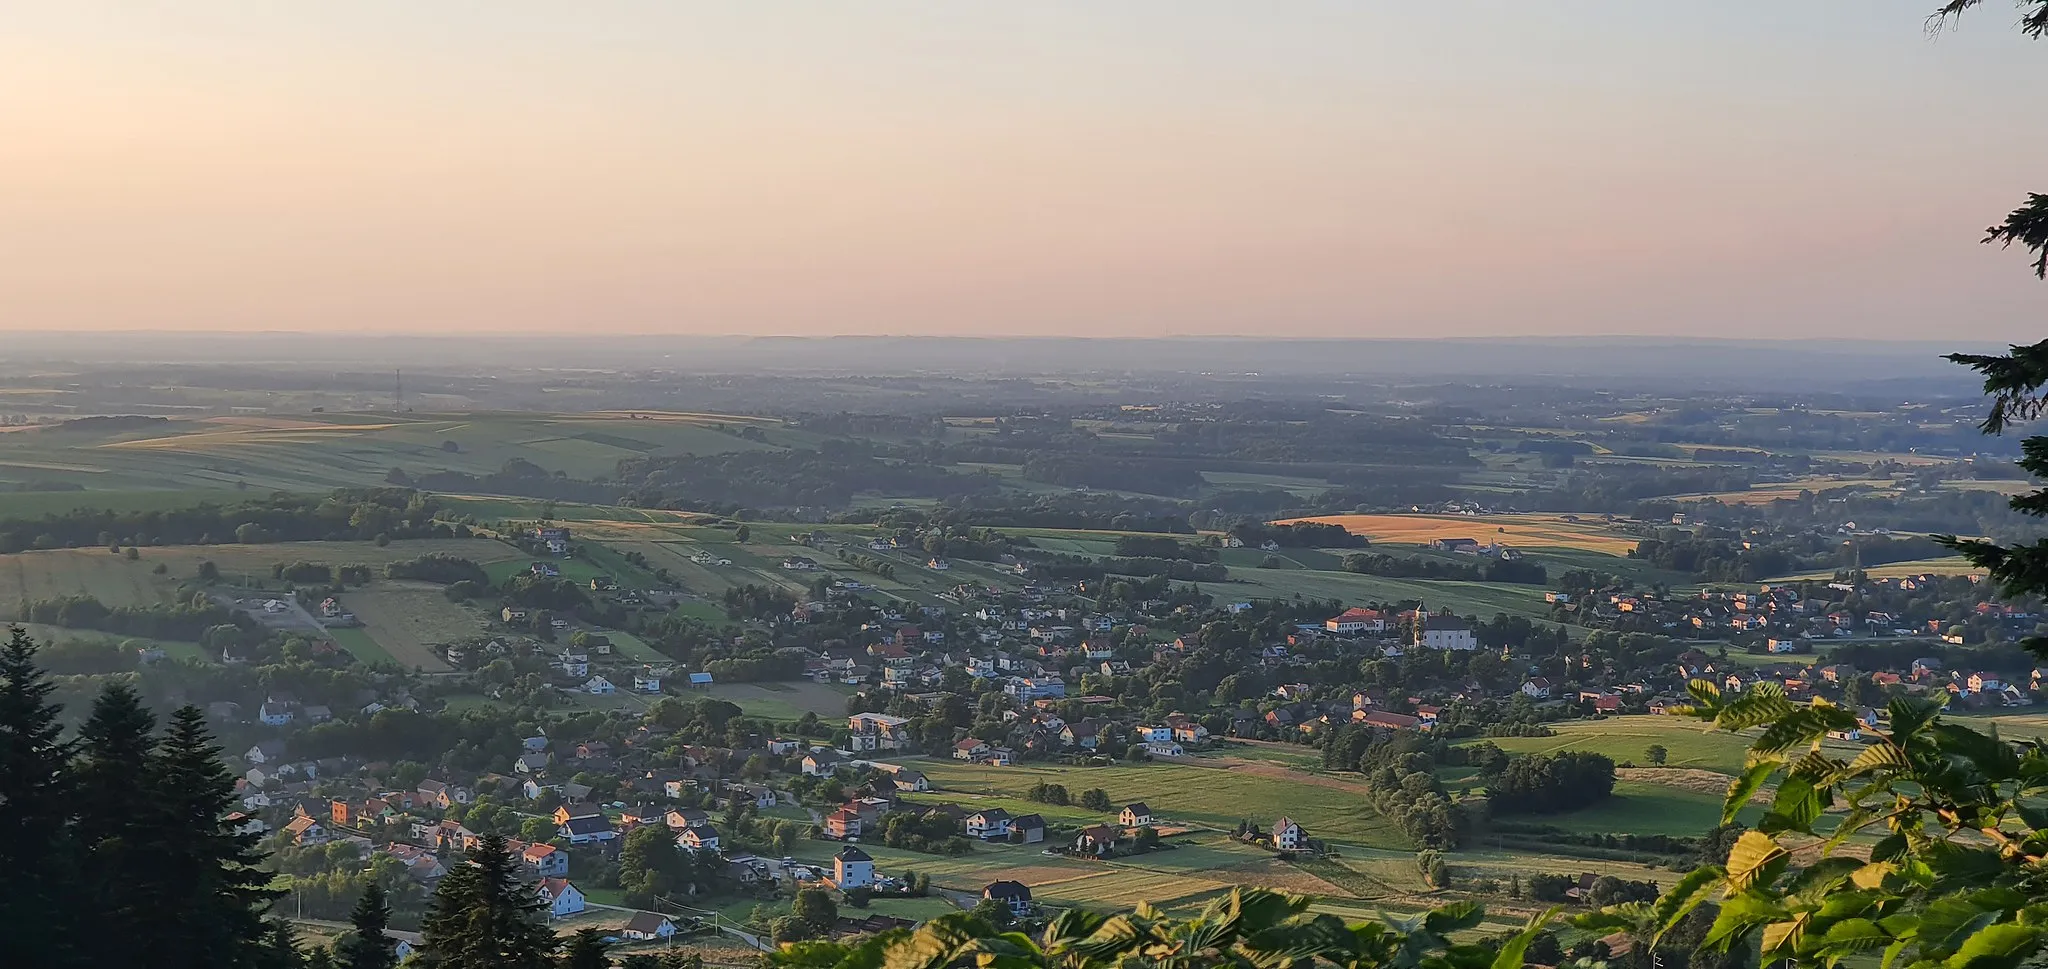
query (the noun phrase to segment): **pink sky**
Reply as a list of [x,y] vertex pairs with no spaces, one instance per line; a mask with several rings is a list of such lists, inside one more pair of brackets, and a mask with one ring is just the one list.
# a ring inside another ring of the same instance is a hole
[[0,37],[0,91],[0,138],[0,329],[258,329],[366,331],[1392,336],[1625,333],[1713,336],[2035,339],[2042,288],[2017,257],[1975,245],[1980,230],[2034,188],[2048,144],[2030,94],[2048,74],[2001,7],[1936,40],[1920,30],[1926,2],[1788,4],[1741,0],[1703,11],[1629,0],[1255,6],[1203,2],[773,5],[367,1],[334,7],[206,0],[145,6],[80,1],[15,12]]

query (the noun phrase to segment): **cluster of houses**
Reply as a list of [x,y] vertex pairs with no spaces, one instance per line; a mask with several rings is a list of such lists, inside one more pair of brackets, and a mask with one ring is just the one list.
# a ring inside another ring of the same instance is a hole
[[[1640,590],[1595,590],[1578,594],[1555,592],[1545,596],[1564,616],[1581,625],[1630,630],[1653,631],[1673,636],[1762,640],[1770,652],[1811,652],[1815,641],[1904,637],[1920,637],[1958,645],[2010,640],[2030,631],[2038,616],[2013,604],[1977,600],[1974,590],[1968,602],[1958,603],[1942,598],[1943,576],[1927,574],[1849,581],[1762,584],[1754,591],[1707,588],[1692,596],[1673,597]],[[1964,580],[1979,584],[1981,575]]]

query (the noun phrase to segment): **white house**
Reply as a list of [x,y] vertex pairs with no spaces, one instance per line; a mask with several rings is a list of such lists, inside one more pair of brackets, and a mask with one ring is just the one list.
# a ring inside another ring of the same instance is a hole
[[1546,699],[1550,697],[1552,689],[1551,683],[1547,678],[1538,676],[1525,680],[1520,689],[1521,693],[1535,699]]
[[686,827],[677,840],[678,846],[695,851],[709,850],[716,851],[720,844],[720,837],[715,828],[708,824],[697,824]]
[[261,723],[270,726],[281,726],[290,724],[294,717],[292,710],[288,704],[273,701],[269,701],[262,704],[259,711],[259,719]]
[[998,808],[986,810],[967,816],[964,820],[965,832],[968,837],[989,840],[1009,837],[1013,820],[1006,810]]
[[849,844],[834,856],[834,883],[842,892],[853,888],[873,886],[875,880],[873,859],[857,846]]
[[1281,817],[1275,823],[1271,832],[1272,846],[1277,849],[1290,851],[1306,849],[1308,840],[1305,831],[1298,823],[1287,817]]
[[1029,887],[1015,880],[1000,880],[991,883],[985,887],[983,899],[995,901],[1007,906],[1013,918],[1024,918],[1029,916],[1032,908],[1032,896]]
[[582,892],[565,878],[545,878],[536,883],[536,891],[540,898],[547,906],[551,918],[562,918],[580,913],[585,910],[586,900]]
[[587,693],[595,695],[613,695],[616,691],[616,687],[609,680],[602,676],[594,676],[585,683],[583,688]]
[[1478,643],[1470,625],[1458,617],[1446,615],[1418,617],[1420,645],[1431,649],[1469,651],[1477,649]]
[[676,934],[676,927],[670,918],[651,912],[636,912],[620,932],[622,938],[635,941],[656,941],[670,939]]
[[1133,802],[1125,806],[1118,815],[1119,822],[1126,827],[1144,827],[1152,825],[1154,820],[1153,815],[1148,806],[1142,802]]
[[650,670],[645,670],[634,675],[634,691],[646,693],[660,693],[662,688],[662,677],[660,673]]

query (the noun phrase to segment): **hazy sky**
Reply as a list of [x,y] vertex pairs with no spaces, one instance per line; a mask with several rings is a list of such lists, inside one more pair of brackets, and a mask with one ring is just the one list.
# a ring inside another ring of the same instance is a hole
[[1406,0],[1402,2],[732,2],[64,0],[10,5],[0,20],[0,330],[77,328],[1343,336],[1612,333],[2038,340],[2048,285],[2034,282],[2020,257],[1975,244],[1983,228],[2048,180],[2048,126],[2040,125],[2048,49],[2018,36],[2009,4],[1991,0],[1958,31],[1930,39],[1921,22],[1936,0]]

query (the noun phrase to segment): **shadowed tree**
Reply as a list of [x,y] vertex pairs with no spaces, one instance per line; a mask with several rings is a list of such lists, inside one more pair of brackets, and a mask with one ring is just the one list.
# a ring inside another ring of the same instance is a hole
[[152,949],[152,965],[201,969],[254,965],[266,929],[258,911],[280,893],[268,888],[273,876],[259,867],[265,858],[257,847],[258,835],[240,831],[226,820],[234,801],[234,779],[223,766],[199,708],[187,705],[174,712],[152,763],[147,785],[158,823],[144,853],[134,857],[161,880],[145,886],[152,898],[151,917],[160,927]]
[[391,969],[398,964],[395,942],[384,934],[389,925],[390,911],[384,890],[380,884],[372,880],[351,912],[352,931],[335,942],[335,957],[341,969]]
[[70,861],[68,819],[75,802],[72,780],[67,774],[74,746],[63,740],[58,707],[47,699],[55,687],[35,664],[36,643],[16,627],[0,650],[0,869],[11,873],[19,889],[0,892],[0,925],[8,926],[7,948],[25,965],[68,966],[74,954],[65,930],[66,907],[57,894],[64,886],[76,885],[76,873]]

